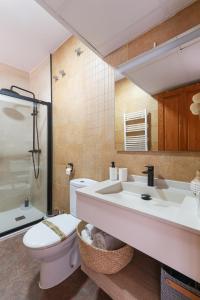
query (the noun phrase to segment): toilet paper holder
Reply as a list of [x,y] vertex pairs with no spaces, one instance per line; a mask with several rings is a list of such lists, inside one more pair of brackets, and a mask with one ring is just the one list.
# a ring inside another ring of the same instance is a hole
[[74,166],[73,163],[67,163],[66,168],[66,175],[70,176],[70,174],[71,176],[74,170]]

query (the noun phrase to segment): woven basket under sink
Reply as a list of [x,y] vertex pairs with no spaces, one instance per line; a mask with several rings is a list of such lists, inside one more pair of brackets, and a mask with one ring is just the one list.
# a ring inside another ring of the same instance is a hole
[[86,223],[82,221],[78,225],[77,229],[77,233],[79,242],[79,246],[81,258],[85,265],[94,271],[99,273],[108,274],[113,274],[118,272],[122,269],[132,260],[134,252],[134,249],[128,245],[126,245],[116,250],[106,250],[100,249],[88,244],[84,241],[83,240],[81,236],[81,232],[85,227]]

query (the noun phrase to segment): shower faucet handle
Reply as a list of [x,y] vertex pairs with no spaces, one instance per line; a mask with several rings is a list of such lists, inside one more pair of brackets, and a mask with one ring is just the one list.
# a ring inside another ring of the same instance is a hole
[[32,149],[27,152],[34,153],[41,153],[41,149]]

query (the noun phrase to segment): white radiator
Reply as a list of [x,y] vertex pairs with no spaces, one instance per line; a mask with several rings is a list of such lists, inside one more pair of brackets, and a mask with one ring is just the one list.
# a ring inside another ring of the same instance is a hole
[[[146,110],[136,112],[128,113],[124,113],[124,150],[127,151],[148,151],[148,129],[147,114],[147,110],[145,109]],[[139,121],[135,124],[131,124],[131,121],[137,121],[135,120]]]

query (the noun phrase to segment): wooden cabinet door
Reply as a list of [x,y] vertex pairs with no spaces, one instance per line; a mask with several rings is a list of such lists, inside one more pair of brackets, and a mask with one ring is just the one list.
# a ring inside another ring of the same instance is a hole
[[200,120],[199,116],[191,114],[190,107],[192,103],[192,98],[194,94],[200,92],[200,84],[195,84],[186,87],[167,92],[163,92],[156,97],[158,101],[158,150],[163,151],[200,151]]
[[179,107],[179,95],[175,95],[175,96],[168,97],[164,99],[164,123],[165,121],[164,128],[164,138],[165,150],[168,151],[177,151],[179,148],[179,125],[178,121]]
[[188,102],[186,98],[186,96],[184,92],[180,92],[179,97],[179,112],[178,110],[179,116],[178,114],[179,130],[178,137],[179,141],[179,145],[178,150],[181,151],[188,151],[188,112],[189,114],[188,107]]
[[159,97],[158,112],[159,110],[158,117],[158,146],[159,150],[166,151],[178,151],[179,149],[179,103],[181,102],[181,98],[179,93],[174,93],[165,95]]

